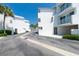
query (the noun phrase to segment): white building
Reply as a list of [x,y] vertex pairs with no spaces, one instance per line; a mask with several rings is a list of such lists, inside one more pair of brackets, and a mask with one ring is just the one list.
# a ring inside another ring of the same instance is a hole
[[23,33],[28,31],[32,31],[30,29],[30,25],[29,21],[24,19],[24,17],[20,16],[15,16],[15,18],[13,23],[13,25],[14,23],[13,28],[15,32],[17,29],[17,33]]
[[[38,22],[38,27],[42,27],[41,31],[39,28],[39,35],[43,35],[42,34],[45,36],[52,35],[53,36],[54,35],[58,35],[71,34],[79,34],[79,19],[78,21],[79,17],[79,4],[77,3],[58,3],[60,4],[57,3],[55,7],[50,9],[53,11],[50,12],[48,8],[46,9],[41,8],[43,9],[40,8],[38,14],[38,20],[40,17],[40,22]],[[52,24],[51,22],[52,20]]]
[[79,4],[77,3],[64,3],[60,4],[56,4],[56,7],[54,9],[54,14],[55,18],[54,23],[54,28],[56,29],[54,29],[56,33],[55,34],[63,35],[66,34],[79,34],[79,19],[78,21],[79,17]]
[[0,30],[4,29],[3,28],[3,24],[4,14],[0,14]]
[[38,23],[39,31],[39,35],[48,36],[49,36],[53,35],[54,31],[53,33],[53,18],[52,20],[53,16],[51,15],[53,15],[52,11],[53,13],[52,9],[44,8],[39,8],[38,17]]
[[[6,16],[5,21],[5,29],[9,30],[13,30],[13,22],[14,18],[10,16]],[[3,30],[3,24],[4,18],[4,14],[0,14],[0,30]]]
[[[10,16],[6,16],[5,21],[5,29],[8,30],[12,30],[12,35],[14,31],[15,32],[17,29],[17,33],[23,33],[27,31],[32,31],[30,29],[30,25],[29,21],[24,19],[24,18],[20,16],[16,16],[12,17]],[[4,18],[4,14],[0,14],[0,30],[3,30],[3,24]]]

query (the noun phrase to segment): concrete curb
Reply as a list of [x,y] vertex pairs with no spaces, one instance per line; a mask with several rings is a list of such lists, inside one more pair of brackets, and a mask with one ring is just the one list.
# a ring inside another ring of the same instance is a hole
[[0,37],[0,39],[6,38],[4,37]]

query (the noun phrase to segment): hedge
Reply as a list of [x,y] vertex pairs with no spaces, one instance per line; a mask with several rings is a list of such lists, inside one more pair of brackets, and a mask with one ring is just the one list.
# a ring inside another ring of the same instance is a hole
[[4,34],[0,34],[0,38],[2,36],[7,36],[6,32],[5,34],[3,33]]
[[75,40],[79,40],[79,35],[64,35],[63,38],[66,39]]
[[[12,31],[10,30],[5,30],[5,32],[7,35],[11,35],[12,33]],[[4,30],[0,30],[0,34],[3,34],[4,32]]]

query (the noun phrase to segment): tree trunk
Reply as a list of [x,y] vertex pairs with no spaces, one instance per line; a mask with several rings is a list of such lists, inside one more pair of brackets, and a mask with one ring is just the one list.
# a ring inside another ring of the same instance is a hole
[[6,33],[5,30],[5,22],[6,14],[4,12],[4,16],[3,25],[4,35]]

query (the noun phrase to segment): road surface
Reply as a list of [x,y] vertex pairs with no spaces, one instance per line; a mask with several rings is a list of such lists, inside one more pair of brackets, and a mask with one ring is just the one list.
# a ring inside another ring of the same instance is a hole
[[79,55],[79,50],[78,52],[79,48],[79,41],[69,40],[60,39],[45,37],[36,35],[32,32],[30,33],[25,33],[20,35],[16,35],[8,36],[2,39],[0,39],[0,56],[72,56]]

